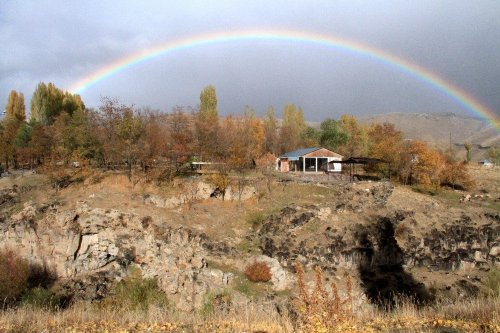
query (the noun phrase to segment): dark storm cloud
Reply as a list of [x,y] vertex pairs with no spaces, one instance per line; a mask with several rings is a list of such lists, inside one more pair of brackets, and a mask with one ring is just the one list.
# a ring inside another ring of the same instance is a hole
[[[99,1],[77,2],[55,1],[5,1],[0,4],[0,43],[5,46],[0,62],[0,98],[6,99],[11,88],[21,91],[29,97],[39,81],[54,82],[58,87],[65,88],[96,70],[131,53],[169,41],[210,32],[247,30],[252,28],[294,30],[339,36],[364,43],[389,52],[425,67],[468,92],[497,113],[500,108],[500,97],[497,91],[500,63],[497,59],[500,49],[499,2],[490,0],[474,1],[430,1],[400,1],[191,1],[185,2],[151,1]],[[343,113],[363,114],[389,112],[466,112],[459,104],[414,78],[370,60],[316,45],[279,42],[239,42],[193,48],[163,56],[130,68],[98,83],[81,94],[87,105],[98,106],[100,96],[116,96],[123,102],[168,110],[175,105],[197,105],[200,90],[207,84],[216,84],[221,113],[240,112],[248,104],[261,114],[270,104],[280,110],[286,102],[303,106],[308,119],[319,120],[327,116],[335,117]]]

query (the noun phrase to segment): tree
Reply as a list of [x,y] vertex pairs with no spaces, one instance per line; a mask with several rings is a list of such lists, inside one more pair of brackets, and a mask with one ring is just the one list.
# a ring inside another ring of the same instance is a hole
[[270,152],[274,154],[279,154],[279,142],[277,130],[278,130],[278,122],[276,118],[274,109],[271,105],[266,112],[263,123],[264,127],[265,138],[264,149],[266,152]]
[[453,163],[447,162],[440,175],[441,180],[441,184],[449,186],[455,189],[458,188],[462,190],[470,190],[475,187],[475,183],[473,179],[470,175],[468,171],[466,163]]
[[13,90],[9,93],[7,104],[5,110],[6,114],[6,118],[16,119],[21,122],[23,122],[26,120],[25,109],[24,95]]
[[320,128],[320,144],[324,147],[331,150],[335,151],[342,145],[346,143],[348,139],[348,135],[342,129],[338,122],[332,119],[326,119],[321,123]]
[[466,162],[469,163],[471,161],[472,157],[472,151],[473,145],[470,143],[466,142],[464,143],[464,147],[466,150]]
[[29,143],[30,152],[31,151],[36,164],[39,164],[45,161],[45,157],[49,155],[52,150],[52,141],[48,131],[47,127],[33,121],[30,122],[32,128],[31,133],[31,140]]
[[220,154],[218,141],[219,129],[219,122],[217,108],[217,100],[215,86],[209,85],[203,89],[200,95],[200,109],[197,115],[195,124],[196,128],[196,135],[198,147],[198,152],[202,159],[216,159],[220,158]]
[[304,145],[304,132],[306,131],[307,127],[305,123],[304,116],[303,112],[301,108],[296,108],[294,104],[289,104],[284,107],[283,114],[283,120],[282,125],[280,131],[280,139],[281,149],[280,153],[282,153],[300,148]]
[[72,152],[77,159],[89,161],[100,161],[102,158],[102,147],[100,142],[94,132],[98,122],[96,120],[97,116],[95,111],[91,109],[83,109],[79,108],[73,112],[69,125],[69,129],[71,133],[73,143]]
[[318,146],[320,142],[321,136],[321,131],[320,131],[313,127],[309,126],[307,126],[302,135],[304,146],[311,147]]
[[135,116],[132,107],[126,107],[121,110],[122,112],[121,118],[116,128],[117,135],[120,141],[122,156],[127,163],[128,171],[128,178],[131,182],[132,172],[132,166],[141,151],[141,147],[138,144],[143,134],[143,125],[141,119]]
[[32,136],[32,125],[24,122],[21,122],[16,134],[15,143],[17,154],[16,154],[21,161],[29,161],[31,169],[33,163],[31,150],[29,146]]
[[15,118],[6,118],[2,123],[0,134],[0,155],[5,163],[5,170],[9,170],[9,161],[14,161],[14,167],[17,167],[17,163],[16,152],[17,154],[16,145],[16,139],[18,130],[20,126],[20,122]]
[[244,147],[246,151],[246,160],[249,165],[255,165],[255,160],[264,153],[265,135],[265,131],[263,123],[261,119],[257,118],[253,109],[247,106],[245,110],[244,116],[242,124],[242,138]]
[[213,116],[218,116],[217,106],[217,102],[216,89],[213,85],[209,85],[204,88],[200,94],[200,114],[206,117]]
[[176,168],[181,164],[186,162],[192,153],[193,147],[192,143],[193,141],[192,125],[190,119],[186,114],[181,107],[175,107],[168,119],[168,132],[170,136],[170,139],[167,145],[170,158],[176,164]]
[[[372,125],[368,132],[369,142],[369,157],[377,158],[388,162],[392,171],[399,171],[403,146],[403,133],[395,128],[395,124],[389,123],[377,124],[372,124]],[[381,165],[376,167],[373,167],[374,171],[383,171],[380,169]]]
[[347,141],[338,148],[341,154],[347,157],[362,156],[366,156],[368,149],[368,139],[367,130],[365,126],[360,125],[355,117],[350,115],[342,115],[338,122],[340,127],[341,131],[347,135]]
[[48,125],[52,124],[58,115],[62,112],[66,112],[71,116],[77,109],[85,109],[85,106],[79,95],[74,95],[59,89],[52,83],[46,84],[42,82],[37,85],[37,86],[31,100],[31,119],[41,123],[44,125]]
[[496,165],[499,165],[500,163],[500,147],[491,147],[487,152],[486,156]]
[[423,141],[414,140],[410,142],[408,149],[409,153],[414,157],[414,163],[412,171],[414,177],[419,184],[426,185],[431,185],[435,187],[439,187],[441,183],[441,179],[442,173],[445,167],[445,162],[443,156],[436,150],[431,148]]

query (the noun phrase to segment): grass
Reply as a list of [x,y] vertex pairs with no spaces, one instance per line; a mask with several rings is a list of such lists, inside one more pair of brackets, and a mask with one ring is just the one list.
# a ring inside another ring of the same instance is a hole
[[143,278],[139,268],[129,268],[129,276],[115,285],[112,295],[106,298],[98,304],[101,308],[124,309],[128,309],[146,311],[151,308],[158,308],[163,309],[168,307],[168,300],[165,293],[158,288],[156,280],[148,278]]
[[[19,332],[52,332],[56,333],[69,332],[81,333],[86,332],[173,332],[177,333],[186,332],[251,332],[284,333],[298,332],[309,333],[332,332],[389,332],[394,333],[415,332],[441,333],[445,332],[462,333],[480,332],[485,333],[495,333],[500,331],[500,298],[485,298],[464,300],[448,304],[441,304],[433,307],[418,309],[406,302],[400,302],[395,310],[388,313],[379,311],[367,305],[362,308],[355,308],[350,311],[347,303],[342,304],[343,298],[339,298],[339,307],[335,307],[335,298],[330,291],[327,298],[335,311],[331,312],[331,326],[324,326],[325,322],[320,306],[314,305],[316,310],[308,311],[307,326],[295,320],[285,312],[279,315],[273,303],[264,303],[257,305],[253,303],[233,304],[230,312],[222,312],[212,311],[209,315],[180,313],[170,310],[151,308],[145,311],[134,309],[98,308],[85,303],[78,303],[65,310],[53,311],[34,308],[20,308],[0,311],[0,332],[10,333]],[[308,294],[310,298],[316,297],[314,290]],[[214,300],[215,295],[206,299]]]
[[[247,296],[250,300],[236,303],[233,291],[227,290],[206,294],[201,311],[190,314],[182,313],[165,306],[166,298],[160,297],[154,280],[143,279],[138,271],[131,270],[128,278],[117,284],[114,295],[97,306],[90,303],[74,303],[66,309],[58,309],[50,306],[31,306],[52,299],[46,290],[37,290],[24,305],[0,311],[0,332],[56,332],[110,332],[255,332],[277,333],[300,332],[306,333],[335,332],[422,332],[437,333],[448,332],[459,333],[474,332],[489,333],[500,332],[500,295],[491,292],[488,297],[445,302],[422,308],[415,307],[409,300],[403,299],[398,301],[395,309],[390,312],[384,312],[368,304],[356,302],[355,307],[350,278],[345,278],[345,290],[339,291],[335,282],[326,287],[320,268],[316,268],[314,287],[308,287],[303,268],[296,266],[298,287],[291,299],[292,313],[283,309],[278,313],[275,303],[263,300],[255,303],[251,300],[265,295],[270,291],[269,283],[252,283],[241,273],[236,273],[234,290]],[[491,269],[488,285],[492,290],[498,289],[499,277],[498,270]]]

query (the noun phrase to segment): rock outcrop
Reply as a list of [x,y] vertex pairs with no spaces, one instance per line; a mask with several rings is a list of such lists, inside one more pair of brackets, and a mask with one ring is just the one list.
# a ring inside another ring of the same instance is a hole
[[[174,208],[184,204],[188,204],[200,200],[205,200],[214,197],[222,198],[222,194],[214,185],[200,181],[196,182],[192,182],[187,184],[184,190],[184,193],[176,196],[165,197],[152,194],[144,194],[144,203],[163,208]],[[224,196],[224,200],[232,201],[239,200],[244,201],[254,197],[256,194],[256,189],[252,186],[246,185],[239,188],[236,186],[229,186],[226,190]]]
[[156,278],[160,287],[179,309],[188,311],[200,307],[204,294],[211,290],[225,287],[230,281],[230,274],[208,268],[205,260],[208,250],[231,252],[230,248],[223,244],[210,241],[204,234],[198,234],[181,227],[177,228],[157,226],[149,216],[143,217],[114,210],[107,210],[89,207],[85,202],[78,202],[75,209],[60,211],[58,206],[40,208],[28,202],[22,211],[0,224],[0,243],[5,247],[15,249],[16,253],[34,263],[42,264],[54,270],[58,277],[74,292],[74,296],[86,299],[99,299],[109,292],[112,283],[126,277],[128,265],[135,265],[140,268],[144,277]]

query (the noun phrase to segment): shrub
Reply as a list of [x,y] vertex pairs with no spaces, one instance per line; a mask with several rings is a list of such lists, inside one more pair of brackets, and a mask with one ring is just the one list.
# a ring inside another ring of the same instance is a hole
[[264,223],[265,219],[265,217],[263,213],[261,212],[253,212],[247,216],[247,222],[252,225],[253,228],[256,228],[260,226]]
[[46,309],[55,309],[61,305],[62,300],[60,296],[55,294],[51,290],[41,287],[36,287],[27,291],[22,295],[21,300],[22,305],[26,307]]
[[128,277],[117,284],[114,288],[114,294],[106,299],[101,305],[105,306],[109,305],[115,308],[137,309],[146,311],[151,307],[167,307],[168,301],[165,293],[158,288],[156,279],[143,278],[140,269],[136,268],[131,268]]
[[486,280],[486,284],[487,292],[488,296],[496,297],[500,297],[500,269],[494,267],[489,270]]
[[246,267],[244,274],[250,281],[255,282],[267,282],[271,279],[272,275],[271,274],[270,268],[267,263],[263,262],[254,262],[254,263]]
[[475,182],[468,172],[467,165],[463,163],[451,164],[453,163],[448,163],[442,172],[441,171],[442,184],[454,188],[452,189],[467,190],[472,190],[475,186]]
[[221,194],[222,200],[224,200],[226,192],[226,191],[230,185],[230,180],[227,174],[219,172],[219,173],[212,174],[208,179],[209,182],[215,187],[216,191],[217,193],[217,191]]
[[17,300],[22,293],[28,288],[28,282],[30,274],[30,268],[27,260],[23,259],[18,256],[11,250],[2,250],[0,253],[0,297],[1,301],[7,304],[11,303]]

